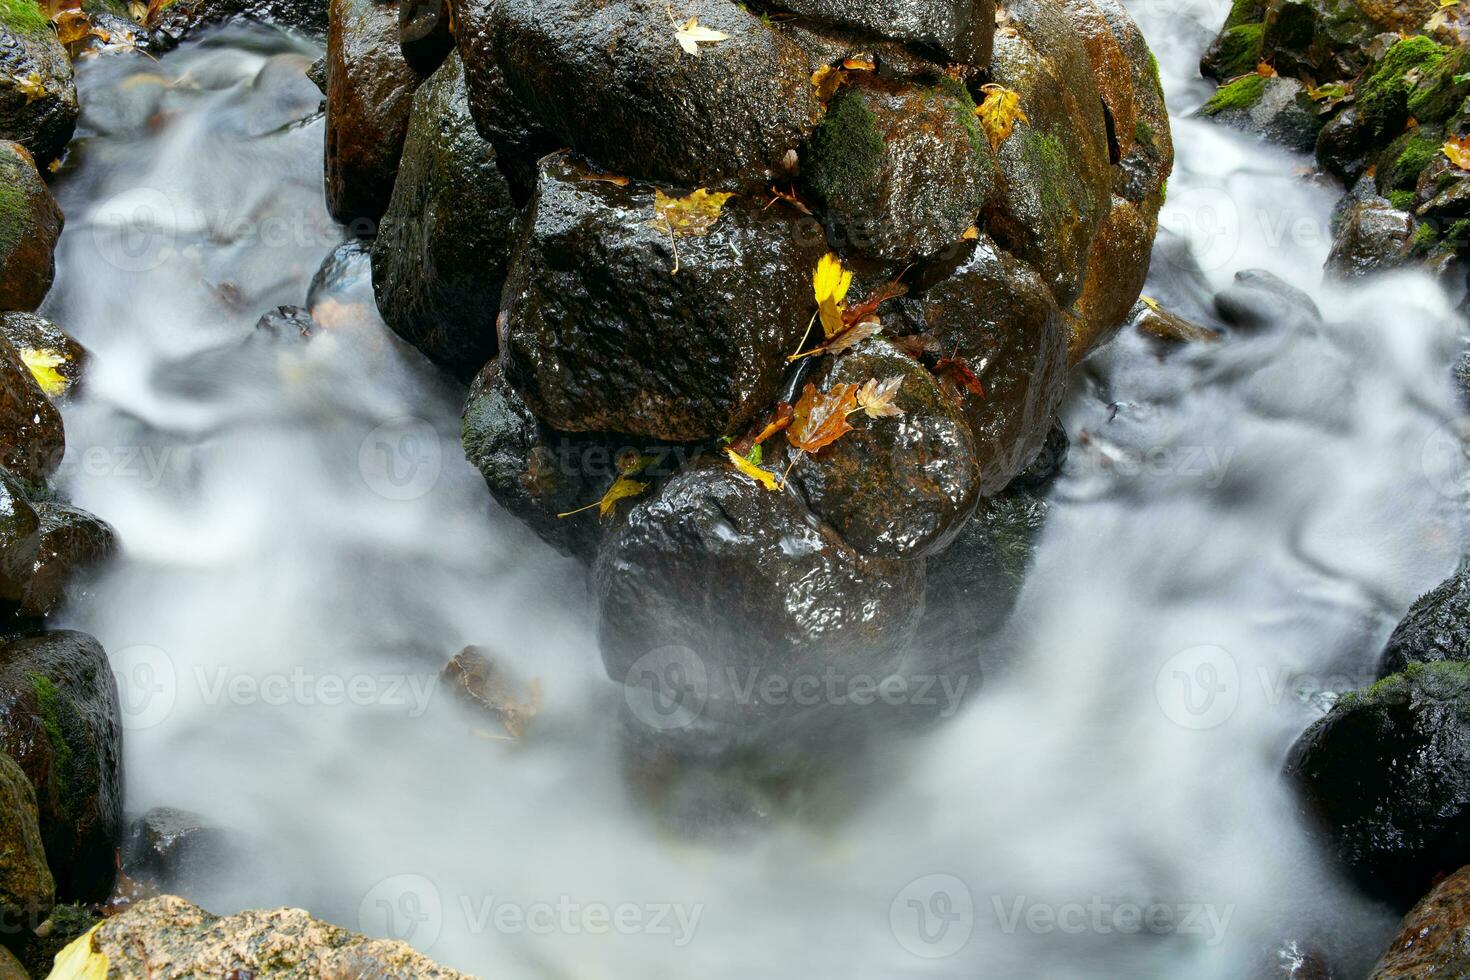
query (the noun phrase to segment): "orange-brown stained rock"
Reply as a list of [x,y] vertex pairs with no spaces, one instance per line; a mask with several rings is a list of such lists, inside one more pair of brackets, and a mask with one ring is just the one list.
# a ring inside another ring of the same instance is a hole
[[33,310],[43,301],[54,277],[54,247],[63,227],[63,215],[37,170],[30,152],[18,142],[0,142],[0,310]]
[[1370,975],[1369,980],[1426,980],[1430,978],[1458,978],[1470,975],[1470,865],[1446,878],[1428,893],[1402,920],[1400,929]]

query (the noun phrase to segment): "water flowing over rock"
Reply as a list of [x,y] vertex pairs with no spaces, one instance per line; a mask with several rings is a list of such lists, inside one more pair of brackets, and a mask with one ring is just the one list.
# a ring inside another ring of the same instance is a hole
[[195,31],[233,19],[240,18],[276,25],[320,38],[328,33],[328,0],[171,0],[150,10],[146,24],[160,44],[165,47],[175,45]]

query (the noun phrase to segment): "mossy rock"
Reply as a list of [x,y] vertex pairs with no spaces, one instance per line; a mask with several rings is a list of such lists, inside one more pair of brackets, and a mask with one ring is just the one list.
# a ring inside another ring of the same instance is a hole
[[1261,58],[1264,27],[1257,23],[1247,23],[1225,29],[1214,42],[1201,63],[1202,73],[1218,79],[1229,79],[1252,72]]
[[1218,115],[1223,113],[1248,110],[1258,104],[1265,93],[1267,79],[1263,76],[1252,73],[1222,85],[1200,110],[1201,114],[1208,116]]
[[1447,54],[1447,49],[1426,37],[1416,36],[1399,40],[1390,48],[1381,61],[1360,79],[1356,87],[1356,105],[1359,116],[1375,141],[1381,145],[1402,131],[1410,115],[1409,100],[1415,89],[1416,79],[1431,76]]
[[1407,106],[1409,114],[1421,123],[1442,122],[1458,112],[1470,94],[1470,77],[1465,77],[1470,70],[1470,49],[1454,48],[1428,71],[1424,71],[1408,96]]
[[[24,146],[44,168],[63,152],[73,132],[79,109],[70,59],[34,0],[0,0],[0,141],[14,141]],[[39,84],[39,94],[31,85]]]
[[54,250],[63,226],[63,215],[36,167],[34,158],[24,145],[13,142],[0,142],[0,311],[33,310],[43,301],[54,279]]
[[8,938],[16,927],[32,933],[48,917],[54,902],[55,885],[48,867],[39,828],[35,793],[26,775],[9,755],[0,750],[0,924],[4,925]]
[[1423,171],[1429,167],[1440,154],[1445,135],[1441,126],[1423,125],[1402,134],[1392,142],[1377,160],[1375,180],[1380,194],[1387,195],[1392,192],[1414,192]]

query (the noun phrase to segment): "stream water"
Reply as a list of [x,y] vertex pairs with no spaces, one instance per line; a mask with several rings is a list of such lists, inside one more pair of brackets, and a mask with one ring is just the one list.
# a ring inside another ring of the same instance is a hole
[[[754,834],[709,846],[659,831],[622,775],[619,689],[605,678],[589,623],[581,574],[499,511],[458,451],[460,392],[382,327],[360,256],[312,298],[318,326],[310,338],[254,330],[265,310],[304,302],[321,259],[345,238],[322,207],[319,95],[302,75],[316,51],[266,28],[227,27],[162,58],[114,55],[81,64],[82,140],[56,190],[68,219],[46,310],[94,353],[86,389],[67,406],[66,491],[116,526],[126,549],[67,623],[96,633],[115,659],[126,703],[128,810],[183,806],[235,831],[244,847],[191,896],[216,912],[289,903],[366,932],[403,938],[447,965],[498,977],[979,976],[989,978],[1248,978],[1282,942],[1316,944],[1349,976],[1363,975],[1395,921],[1342,886],[1308,843],[1278,773],[1287,746],[1339,690],[1365,682],[1383,638],[1413,598],[1449,573],[1462,547],[1457,408],[1447,375],[1462,328],[1437,286],[1409,274],[1359,290],[1320,287],[1334,188],[1301,175],[1309,161],[1187,116],[1210,92],[1195,68],[1224,2],[1132,4],[1161,62],[1179,152],[1148,292],[1173,310],[1211,324],[1210,296],[1242,268],[1265,267],[1315,296],[1327,325],[1303,319],[1169,354],[1129,333],[1078,372],[1063,418],[1074,445],[1008,643],[1015,666],[945,725],[867,748],[856,798],[837,821],[774,820]],[[542,712],[522,745],[491,737],[432,683],[447,656],[476,642],[543,688]]]

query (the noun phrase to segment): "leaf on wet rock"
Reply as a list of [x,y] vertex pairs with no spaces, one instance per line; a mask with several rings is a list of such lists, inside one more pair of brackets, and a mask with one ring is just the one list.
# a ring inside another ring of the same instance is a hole
[[82,41],[91,36],[97,37],[105,43],[110,40],[110,34],[95,27],[84,10],[77,8],[62,9],[54,14],[51,19],[59,40],[63,45],[68,46]]
[[712,44],[728,40],[730,35],[701,26],[697,16],[690,18],[676,29],[676,38],[681,48],[687,53],[696,57],[701,54],[699,44]]
[[892,403],[899,391],[903,380],[903,375],[897,375],[881,381],[870,379],[859,388],[855,400],[869,418],[895,417],[903,414],[903,410]]
[[[755,461],[728,448],[724,451],[732,465],[740,472],[753,480],[770,491],[778,491],[780,486],[775,474],[758,466]],[[760,448],[758,445],[752,448],[752,453],[759,452]]]
[[[940,358],[935,366],[934,371],[940,382],[941,387],[960,400],[969,395],[974,395],[984,398],[986,393],[977,373],[970,365],[968,359],[953,351],[950,355]],[[984,369],[986,363],[982,361],[980,369]]]
[[92,940],[100,922],[68,945],[55,957],[53,969],[49,976],[54,980],[107,980],[109,959],[105,954],[92,951]]
[[675,253],[675,263],[672,272],[677,273],[679,269],[677,237],[704,237],[720,218],[724,204],[733,195],[728,192],[711,192],[705,188],[700,188],[683,198],[668,196],[660,189],[655,189],[654,218],[649,225],[669,236]]
[[852,72],[874,72],[877,66],[871,56],[865,55],[843,58],[840,67],[824,65],[811,75],[811,82],[816,90],[817,97],[823,104],[827,103],[848,80]]
[[1018,92],[997,84],[982,85],[983,100],[974,113],[979,119],[993,148],[998,148],[1011,134],[1016,123],[1030,123],[1020,104],[1020,96]]
[[612,184],[616,186],[623,187],[627,186],[630,182],[630,178],[625,176],[607,173],[601,173],[594,172],[580,175],[582,180],[592,182],[603,182]]
[[31,71],[25,76],[12,76],[12,83],[17,91],[25,96],[27,104],[46,97],[50,94],[46,88],[40,75],[35,71]]
[[792,446],[805,453],[815,452],[835,441],[852,429],[847,416],[857,409],[857,385],[844,383],[837,384],[827,392],[819,392],[813,383],[807,382],[801,397],[794,406],[792,423],[786,431],[787,438]]
[[70,384],[67,380],[57,369],[68,360],[62,353],[48,349],[35,349],[27,347],[19,351],[21,359],[46,395],[53,398],[64,394]]
[[1260,77],[1268,78],[1277,76],[1277,71],[1270,65],[1263,61],[1258,63],[1255,69],[1255,74]]
[[599,519],[605,518],[614,511],[619,501],[641,495],[652,484],[631,479],[655,461],[652,456],[640,456],[631,454],[619,464],[619,476],[598,501],[576,509],[558,514],[558,518],[566,518],[586,511],[596,507],[599,512]]
[[1470,135],[1447,139],[1442,146],[1442,152],[1452,165],[1458,169],[1470,171]]

